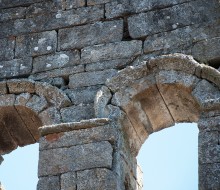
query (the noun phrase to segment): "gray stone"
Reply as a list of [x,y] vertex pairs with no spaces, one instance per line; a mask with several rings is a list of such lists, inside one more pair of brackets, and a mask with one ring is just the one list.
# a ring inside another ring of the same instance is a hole
[[51,84],[53,86],[57,86],[55,87],[61,88],[65,86],[66,84],[65,80],[63,80],[65,79],[61,77],[58,77],[54,78],[45,78],[39,81],[44,82]]
[[13,37],[8,37],[10,38],[6,38],[0,39],[1,48],[0,49],[0,61],[2,60],[6,61],[7,60],[12,60],[14,57],[15,40],[15,38]]
[[80,49],[86,46],[91,46],[91,45],[108,43],[113,42],[120,41],[122,40],[123,32],[123,20],[114,20],[116,21],[98,22],[97,22],[93,24],[81,26],[77,26],[72,28],[63,29],[59,30],[59,41],[58,39],[60,49],[62,50],[71,49]]
[[47,101],[44,97],[40,96],[42,97],[35,95],[33,95],[26,104],[26,106],[35,112],[38,113],[45,109],[48,105]]
[[9,20],[23,18],[25,18],[26,8],[27,7],[14,7],[16,8],[2,9],[0,11],[0,22],[5,22]]
[[211,131],[220,131],[220,117],[218,114],[217,116],[213,115],[209,115],[208,118],[200,118],[200,120],[198,122],[198,128],[202,131],[210,132]]
[[19,80],[15,79],[11,79],[13,80],[9,80],[7,81],[7,85],[9,92],[9,93],[14,94],[18,94],[27,92],[28,93],[34,93],[35,91],[35,85],[34,81],[26,79],[21,79]]
[[76,173],[74,172],[71,172],[63,174],[61,176],[61,190],[77,190],[76,184],[77,182],[76,177]]
[[50,107],[46,109],[39,114],[39,118],[40,118],[43,124],[44,125],[48,125],[57,124],[61,123],[61,119],[60,112],[56,109],[58,108],[52,107]]
[[79,64],[80,58],[80,56],[79,51],[75,50],[76,51],[68,51],[60,52],[50,55],[46,55],[37,57],[33,59],[33,73],[37,73],[39,72],[51,70],[66,67],[73,66],[77,64]]
[[40,80],[44,79],[60,77],[67,78],[70,76],[68,75],[72,75],[72,74],[84,72],[84,65],[79,65],[77,66],[68,67],[57,69],[55,69],[50,71],[34,74],[33,74],[28,78],[35,80]]
[[103,61],[95,63],[90,63],[86,65],[85,71],[95,71],[99,70],[114,69],[119,69],[123,68],[129,64],[131,60],[129,59],[117,59],[115,60]]
[[111,143],[115,143],[115,142],[118,138],[118,132],[113,128],[108,125],[104,125],[106,126],[98,126],[90,128],[84,129],[78,129],[68,132],[63,132],[51,134],[45,136],[40,138],[40,150],[52,149],[56,148],[60,148],[73,146],[85,144],[98,142],[103,141],[110,141]]
[[66,9],[78,8],[81,7],[85,6],[85,0],[66,0]]
[[87,0],[87,5],[90,5],[88,6],[93,5],[104,4],[109,2],[113,0]]
[[90,119],[94,117],[94,111],[93,104],[89,104],[85,105],[79,104],[81,105],[73,106],[61,109],[61,114],[63,122],[73,122],[88,119]]
[[1,8],[6,8],[10,7],[21,6],[30,5],[30,4],[39,2],[42,0],[1,0],[0,7]]
[[2,81],[4,82],[0,82],[0,95],[5,94],[7,94],[8,90],[6,84],[6,82]]
[[37,56],[51,53],[55,52],[56,48],[57,39],[57,35],[56,31],[49,31],[47,32],[37,33],[24,35],[22,36],[18,36],[16,39],[16,47],[15,54],[16,58],[30,56]]
[[95,96],[97,92],[101,87],[99,84],[98,86],[82,87],[71,89],[69,89],[65,90],[65,92],[75,106],[76,105],[83,103],[84,104],[93,103],[94,101]]
[[117,182],[118,176],[112,171],[105,168],[98,168],[96,169],[90,170],[86,170],[77,172],[77,182],[78,180],[77,186],[77,190],[81,190],[96,189],[109,190],[118,189],[117,186]]
[[15,95],[13,94],[7,94],[5,95],[0,95],[0,106],[13,106],[15,101]]
[[82,62],[84,63],[88,63],[101,61],[115,59],[131,58],[132,57],[141,54],[142,46],[142,42],[133,40],[134,41],[125,41],[113,43],[108,43],[110,44],[92,46],[82,49]]
[[[73,146],[68,148],[64,148],[52,149],[40,151],[39,167],[39,171],[38,176],[53,175],[60,174],[69,172],[102,167],[107,168],[111,168],[112,164],[112,155],[113,151],[112,147],[110,143],[106,141],[102,141],[102,142],[86,144],[84,145]],[[50,161],[53,160],[53,162]]]
[[32,96],[28,93],[22,93],[17,96],[16,97],[15,103],[13,104],[18,105],[25,106],[28,101],[31,97]]
[[50,176],[48,177],[40,177],[37,185],[37,190],[60,190],[60,180],[59,176]]
[[69,84],[69,88],[73,88],[86,86],[90,86],[95,85],[104,84],[106,80],[112,78],[117,72],[117,70],[111,69],[109,70],[101,71],[89,72],[79,73],[72,75],[70,75],[69,80],[70,80]]
[[29,75],[31,73],[32,67],[32,59],[28,57],[27,58],[21,59],[15,59],[8,61],[1,61],[0,64],[0,69],[1,67],[0,74],[0,78],[6,78],[22,76]]

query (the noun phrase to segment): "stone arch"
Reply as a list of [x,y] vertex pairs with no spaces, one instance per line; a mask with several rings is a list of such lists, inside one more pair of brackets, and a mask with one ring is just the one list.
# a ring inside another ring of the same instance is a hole
[[17,146],[23,146],[35,143],[40,137],[38,130],[38,128],[47,125],[54,124],[58,124],[62,122],[60,114],[60,109],[69,106],[71,103],[66,94],[56,87],[49,84],[26,79],[13,79],[0,82],[0,93],[1,91],[0,100],[0,154],[2,155],[10,152],[17,148]]

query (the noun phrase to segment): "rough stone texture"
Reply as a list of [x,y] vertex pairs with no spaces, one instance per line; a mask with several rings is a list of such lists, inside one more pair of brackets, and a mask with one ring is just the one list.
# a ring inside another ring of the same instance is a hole
[[72,172],[67,173],[63,174],[61,176],[61,190],[77,190],[76,183],[77,182],[76,179],[77,181],[76,177],[76,173]]
[[0,94],[2,95],[3,94],[7,94],[7,90],[8,91],[6,86],[6,82],[0,82]]
[[15,95],[13,94],[8,94],[6,95],[0,95],[0,106],[13,106],[15,101]]
[[33,73],[36,73],[50,70],[57,69],[65,67],[73,66],[77,64],[79,64],[80,59],[80,55],[78,51],[76,50],[74,51],[69,51],[59,52],[55,54],[43,56],[38,57],[34,58],[33,63]]
[[7,85],[9,92],[9,93],[14,94],[18,94],[26,92],[29,93],[34,93],[35,91],[35,86],[34,81],[25,79],[21,80],[11,80],[7,81]]
[[98,169],[88,170],[81,171],[77,172],[77,181],[78,179],[77,189],[79,190],[96,189],[109,190],[113,189],[117,189],[117,185],[116,176],[111,170],[99,168]]
[[3,47],[5,48],[0,48],[0,61],[5,60],[10,60],[14,58],[14,54],[15,42],[15,38],[13,37],[9,37],[11,38],[6,38],[0,39],[0,43],[2,47]]
[[[76,171],[93,168],[98,168],[102,167],[107,168],[111,168],[112,164],[112,148],[109,142],[106,141],[102,141],[102,142],[86,144],[84,145],[73,146],[68,148],[44,150],[40,152],[39,169],[39,176],[52,175],[69,172],[72,171]],[[53,160],[53,162],[49,161]]]
[[6,21],[14,19],[25,18],[26,11],[26,7],[14,7],[16,8],[2,9],[0,11],[0,22]]
[[51,53],[55,52],[56,48],[57,39],[57,35],[56,31],[50,31],[48,32],[36,33],[28,35],[18,36],[16,39],[16,47],[15,54],[16,58],[30,56],[37,56]]
[[38,113],[45,109],[48,105],[47,101],[44,97],[40,97],[36,95],[35,95],[31,97],[26,104],[26,106],[35,112]]
[[49,177],[43,177],[39,178],[38,184],[37,186],[37,190],[60,190],[60,181],[59,176],[51,176]]
[[129,58],[133,56],[137,56],[137,55],[141,54],[141,48],[142,44],[141,41],[125,41],[121,42],[112,43],[104,45],[99,45],[87,47],[82,49],[82,60],[84,63],[88,63],[101,61],[115,59],[119,58],[117,59]]
[[81,7],[85,6],[85,0],[66,0],[66,9],[69,9]]
[[113,0],[88,0],[87,3],[87,5],[91,5],[104,4],[109,2]]
[[60,49],[64,50],[69,49],[80,49],[86,46],[91,46],[91,45],[107,43],[119,41],[122,39],[123,31],[123,20],[115,20],[117,21],[99,22],[90,25],[80,26],[75,27],[66,29],[63,29],[59,30],[59,45]]
[[61,116],[59,111],[54,107],[49,107],[51,108],[46,109],[39,114],[39,116],[43,124],[46,125],[57,124],[61,122]]
[[112,78],[117,72],[116,70],[112,69],[108,70],[102,71],[88,72],[87,72],[76,74],[70,76],[69,88],[74,88],[79,87],[90,86],[104,84],[105,82],[108,78]]

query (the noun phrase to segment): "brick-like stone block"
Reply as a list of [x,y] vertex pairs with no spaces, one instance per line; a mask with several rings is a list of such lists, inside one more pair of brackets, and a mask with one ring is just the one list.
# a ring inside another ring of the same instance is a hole
[[5,95],[0,95],[0,106],[13,106],[15,101],[15,95],[13,94],[7,94]]
[[118,189],[117,186],[117,182],[118,176],[112,171],[105,168],[97,168],[99,169],[86,170],[77,172],[77,190],[81,190],[96,189],[109,190]]
[[37,33],[20,36],[19,35],[16,39],[16,45],[15,56],[17,57],[36,56],[47,54],[54,52],[55,52],[56,48],[57,39],[57,35],[56,31],[46,31],[48,32]]
[[57,124],[61,123],[61,117],[60,113],[57,109],[57,108],[54,107],[50,107],[40,113],[39,116],[39,117],[41,120],[43,124],[44,125],[48,125]]
[[18,6],[25,6],[29,5],[33,3],[41,2],[43,0],[1,0],[0,7],[1,8],[15,7]]
[[76,173],[74,172],[67,172],[69,173],[62,174],[61,177],[61,190],[77,190],[76,185],[77,181],[76,177]]
[[69,77],[70,81],[69,84],[69,88],[73,88],[87,86],[95,85],[104,84],[106,80],[112,78],[115,74],[116,76],[117,70],[111,69],[109,70],[101,71],[89,72],[79,73],[72,75]]
[[204,131],[208,132],[213,131],[220,131],[220,116],[215,116],[211,115],[210,117],[206,118],[200,118],[200,120],[198,122],[198,127],[200,131]]
[[14,80],[9,80],[7,81],[7,85],[9,92],[9,93],[14,94],[12,93],[16,94],[25,93],[25,92],[30,93],[34,93],[35,91],[35,85],[34,81],[26,79],[22,79],[20,80],[12,79]]
[[67,11],[68,9],[77,8],[85,6],[85,0],[66,0],[66,7]]
[[[53,175],[65,173],[73,171],[76,171],[88,169],[104,167],[105,168],[111,168],[112,166],[112,154],[113,150],[111,145],[108,141],[103,141],[101,142],[75,146],[67,148],[62,148],[46,150],[40,151],[39,162],[39,171],[38,175],[40,176]],[[53,160],[53,162],[50,161]]]
[[94,117],[94,111],[93,104],[89,104],[85,105],[79,104],[81,105],[73,106],[61,109],[61,114],[63,122],[74,122],[87,119],[90,119]]
[[37,190],[60,190],[60,180],[59,176],[50,176],[48,177],[43,177],[39,178],[39,180],[37,186]]
[[0,82],[0,95],[5,94],[7,94],[8,90],[6,84],[6,82],[2,81],[4,82]]
[[8,60],[12,60],[14,57],[15,40],[15,38],[13,37],[8,37],[10,38],[6,38],[0,39],[1,48],[0,49],[0,62],[1,60],[5,61]]
[[69,49],[80,49],[86,46],[89,46],[97,44],[101,44],[119,41],[122,39],[123,33],[123,20],[114,20],[116,21],[98,22],[93,24],[64,29],[59,30],[59,43],[60,49],[64,50]]
[[51,70],[64,67],[73,66],[77,64],[79,64],[80,59],[80,55],[78,50],[74,50],[76,51],[68,51],[60,52],[50,55],[46,55],[37,57],[33,59],[33,73],[37,73],[39,72]]
[[45,97],[42,97],[35,95],[34,94],[26,104],[26,106],[35,112],[38,113],[45,109],[48,105],[47,100],[46,101]]
[[5,22],[9,20],[15,19],[24,18],[26,13],[26,7],[14,7],[16,8],[2,9],[0,11],[0,22]]
[[108,60],[116,59],[131,58],[132,56],[136,56],[140,54],[141,54],[142,48],[142,43],[143,42],[134,40],[132,41],[125,41],[113,43],[106,44],[100,45],[90,46],[83,49],[82,50],[82,56],[81,54],[82,59],[82,63],[88,63],[101,61]]

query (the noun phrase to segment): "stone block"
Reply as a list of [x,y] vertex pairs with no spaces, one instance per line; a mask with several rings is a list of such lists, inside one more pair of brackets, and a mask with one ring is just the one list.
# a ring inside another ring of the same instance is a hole
[[98,126],[90,128],[85,129],[81,129],[65,132],[58,133],[54,134],[50,134],[40,138],[39,144],[40,146],[40,150],[52,149],[56,148],[60,148],[73,146],[85,144],[98,142],[103,141],[108,141],[112,143],[114,143],[118,138],[118,134],[117,130],[107,125],[103,126]]
[[96,85],[98,86],[81,87],[72,89],[69,89],[65,90],[65,92],[75,106],[76,105],[83,103],[81,104],[86,104],[93,103],[94,101],[95,96],[98,91],[101,87],[101,85]]
[[0,64],[0,78],[8,78],[13,77],[24,76],[30,74],[32,69],[32,58],[26,57],[28,58],[19,59],[15,59],[8,61],[1,61]]
[[29,5],[33,3],[41,2],[43,0],[1,0],[0,8],[6,8],[10,7],[23,6]]
[[118,59],[114,60],[104,61],[94,63],[90,63],[86,65],[85,71],[95,71],[99,70],[114,69],[120,69],[125,67],[129,64],[131,60],[129,59]]
[[16,99],[14,105],[18,105],[25,106],[28,101],[31,97],[32,96],[28,93],[22,93],[18,95],[17,94]]
[[46,31],[48,32],[37,33],[24,35],[22,36],[18,36],[16,39],[16,45],[15,54],[16,58],[30,56],[37,56],[52,53],[56,51],[57,35],[56,31]]
[[79,73],[72,75],[70,75],[69,80],[70,78],[69,87],[69,88],[73,88],[86,86],[90,86],[95,85],[104,84],[106,80],[112,78],[117,72],[117,70],[111,69],[109,70],[101,71],[89,72]]
[[85,0],[66,0],[66,7],[67,11],[68,9],[77,8],[85,6]]
[[8,90],[6,84],[6,82],[2,81],[4,82],[0,82],[0,95],[7,94]]
[[118,176],[112,171],[105,168],[96,168],[98,169],[86,170],[77,172],[77,190],[81,190],[96,189],[109,190],[118,189],[117,186],[117,182]]
[[50,176],[48,177],[43,177],[39,178],[39,180],[37,186],[37,190],[60,190],[60,180],[59,176]]
[[13,94],[7,94],[5,95],[0,95],[0,106],[13,106],[15,101],[15,95]]
[[112,42],[121,41],[123,36],[123,20],[114,20],[116,21],[97,22],[93,24],[81,26],[77,26],[72,28],[62,29],[59,30],[59,41],[58,39],[60,49],[62,50],[71,49],[80,49],[86,46],[91,46],[91,45],[108,43]]
[[1,9],[0,12],[0,22],[5,22],[9,20],[16,19],[25,18],[26,11],[26,7],[14,7],[16,8]]
[[55,87],[61,88],[65,86],[66,84],[65,80],[63,80],[65,79],[61,77],[58,77],[54,78],[45,78],[41,80],[41,82],[45,82],[51,84],[53,86],[57,86]]
[[28,93],[34,93],[35,91],[35,85],[34,81],[26,79],[22,79],[18,80],[16,79],[12,79],[14,80],[9,80],[7,81],[7,85],[9,92],[9,93],[14,94],[18,94],[27,92]]
[[198,122],[198,128],[202,131],[208,131],[206,132],[215,131],[220,131],[220,116],[211,115],[209,116],[207,117],[209,118],[200,118],[200,120]]
[[39,117],[41,120],[43,124],[44,125],[48,125],[57,124],[61,123],[61,119],[60,112],[54,107],[50,107],[40,113],[39,116]]
[[54,54],[50,55],[46,55],[37,57],[33,59],[33,71],[31,72],[36,73],[51,70],[55,69],[59,69],[64,67],[75,66],[73,65],[79,64],[80,58],[80,54],[78,50],[74,50],[76,51],[70,51],[58,52]]
[[12,60],[14,57],[15,40],[15,38],[13,37],[8,37],[10,38],[6,38],[0,39],[1,48],[0,49],[0,62],[1,60],[5,61],[8,60]]
[[113,0],[87,0],[87,5],[91,6],[100,4],[104,4],[109,2]]
[[81,105],[73,106],[61,109],[61,114],[63,122],[74,122],[87,119],[90,119],[94,117],[94,111],[93,104],[89,104],[85,105],[79,104]]
[[45,97],[34,95],[33,95],[26,104],[26,106],[32,110],[33,111],[37,113],[39,113],[40,112],[46,108],[47,108],[48,104],[47,99],[46,101]]
[[[54,175],[59,174],[76,171],[88,169],[104,167],[105,168],[111,168],[112,166],[112,155],[113,151],[112,147],[110,143],[106,141],[102,141],[102,142],[86,144],[84,145],[73,146],[68,148],[64,148],[52,149],[40,151],[39,168],[39,174],[38,172],[39,177],[49,175]],[[53,160],[53,162],[50,161]]]
[[134,41],[125,41],[113,43],[98,45],[86,47],[87,48],[82,49],[82,56],[81,54],[82,59],[82,63],[88,63],[101,61],[108,60],[117,59],[130,58],[137,55],[141,54],[142,48],[142,42],[133,40]]
[[62,174],[61,177],[61,190],[77,190],[76,183],[77,183],[76,174],[75,172],[67,172],[69,173]]

